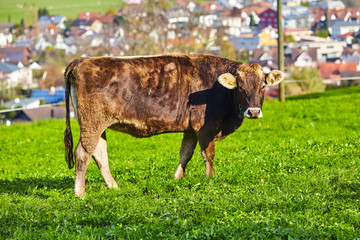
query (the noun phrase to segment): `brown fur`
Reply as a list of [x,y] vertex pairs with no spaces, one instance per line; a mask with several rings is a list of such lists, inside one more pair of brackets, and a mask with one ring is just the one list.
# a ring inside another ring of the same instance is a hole
[[[206,163],[208,175],[213,173],[212,165],[214,153],[213,141],[216,135],[220,138],[224,137],[237,129],[243,121],[239,105],[244,109],[250,106],[256,106],[261,107],[263,99],[263,92],[260,88],[264,83],[265,77],[259,65],[242,64],[223,58],[206,55],[166,55],[147,57],[116,58],[110,57],[88,58],[79,58],[70,63],[65,72],[66,86],[66,99],[67,115],[65,136],[66,158],[69,168],[73,166],[72,157],[72,141],[69,118],[69,96],[70,88],[74,88],[78,120],[80,128],[80,139],[77,149],[81,152],[86,151],[88,155],[83,153],[76,158],[76,166],[80,168],[75,176],[85,176],[86,169],[80,164],[88,164],[84,156],[90,156],[94,154],[101,136],[107,128],[128,133],[136,137],[145,137],[168,132],[182,132],[196,134],[202,150],[202,154]],[[216,80],[222,74],[228,72],[237,76],[237,85],[242,88],[229,90],[221,86]],[[184,171],[187,162],[191,157],[194,150],[184,146],[182,156],[180,162]],[[75,178],[76,194],[80,195],[84,194],[82,188],[84,179]],[[193,148],[197,145],[187,140],[182,142]]]

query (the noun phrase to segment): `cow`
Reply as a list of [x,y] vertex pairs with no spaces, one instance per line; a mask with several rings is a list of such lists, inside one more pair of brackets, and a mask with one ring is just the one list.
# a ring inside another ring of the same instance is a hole
[[[85,177],[91,156],[95,161],[108,188],[118,188],[109,168],[108,160],[106,135],[105,131],[108,127],[113,130],[124,132],[136,137],[147,137],[163,133],[178,132],[183,132],[183,137],[180,149],[179,160],[174,178],[179,179],[184,176],[186,166],[192,157],[195,147],[199,143],[202,157],[205,163],[206,176],[210,177],[215,174],[213,164],[215,152],[214,141],[223,139],[238,129],[245,118],[255,119],[262,117],[262,106],[264,99],[265,87],[277,84],[285,77],[281,71],[275,70],[265,74],[259,64],[244,64],[228,59],[210,55],[162,54],[162,55],[138,57],[84,57],[73,60],[65,70],[66,126],[64,139],[65,147],[65,157],[69,170],[75,166],[75,185],[74,194],[79,197],[85,195]],[[69,110],[70,98],[80,127],[80,139],[74,152],[75,158],[75,164],[73,158],[73,142],[70,124]]]

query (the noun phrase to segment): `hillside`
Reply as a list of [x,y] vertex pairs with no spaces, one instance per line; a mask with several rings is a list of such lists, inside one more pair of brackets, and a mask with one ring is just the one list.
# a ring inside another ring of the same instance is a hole
[[[103,15],[109,8],[113,8],[116,12],[120,7],[122,1],[106,0],[100,0],[102,1],[94,0],[83,0],[77,1],[65,0],[61,1],[49,0],[39,0],[35,2],[37,8],[46,8],[49,12],[49,14],[60,14],[72,19],[76,18],[79,12],[94,11],[101,12]],[[24,0],[16,1],[6,0],[2,0],[0,3],[0,23],[8,22],[10,15],[10,21],[15,23],[19,23],[24,18],[25,10],[25,4],[29,4],[28,5],[33,7],[34,1]],[[32,24],[32,11],[30,8],[29,13],[29,19]]]

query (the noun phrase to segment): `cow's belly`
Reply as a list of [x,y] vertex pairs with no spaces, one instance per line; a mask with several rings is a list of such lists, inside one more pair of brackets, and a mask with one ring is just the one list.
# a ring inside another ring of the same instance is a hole
[[144,120],[146,121],[136,120],[120,120],[108,127],[113,130],[122,132],[127,133],[135,137],[149,137],[153,135],[156,135],[164,133],[175,132],[182,132],[186,129],[182,124],[175,120],[167,119],[166,121],[159,118],[154,117]]

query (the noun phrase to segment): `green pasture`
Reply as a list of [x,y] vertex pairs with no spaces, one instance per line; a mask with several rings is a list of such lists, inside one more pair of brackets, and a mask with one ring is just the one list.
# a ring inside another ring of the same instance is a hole
[[[79,0],[75,1],[69,0],[60,0],[62,1],[54,0],[1,0],[0,3],[0,23],[8,22],[9,16],[11,21],[15,23],[20,23],[21,19],[23,19],[25,15],[25,9],[24,5],[26,4],[31,7],[34,5],[38,8],[46,8],[49,12],[49,14],[58,14],[66,16],[67,18],[76,19],[79,12],[92,11],[101,12],[103,15],[109,8],[113,8],[115,11],[119,11],[122,0]],[[31,25],[33,21],[33,10],[29,7],[29,18]]]
[[[246,120],[238,131],[216,145],[215,169],[217,176],[209,179],[205,177],[204,164],[197,148],[193,158],[188,165],[185,179],[174,180],[173,175],[177,165],[182,134],[166,134],[138,140],[128,135],[108,130],[107,134],[111,170],[121,190],[108,190],[93,160],[89,166],[86,185],[87,196],[81,199],[73,197],[74,170],[68,170],[64,158],[63,134],[65,127],[65,120],[42,121],[32,124],[21,124],[0,127],[0,239],[275,239],[358,239],[360,235],[360,87],[354,87],[347,90],[283,102],[265,101],[263,108],[264,118],[256,120]],[[74,140],[79,138],[77,121],[72,121]]]

